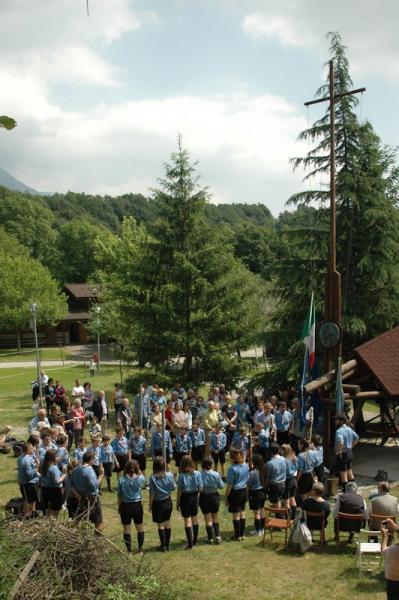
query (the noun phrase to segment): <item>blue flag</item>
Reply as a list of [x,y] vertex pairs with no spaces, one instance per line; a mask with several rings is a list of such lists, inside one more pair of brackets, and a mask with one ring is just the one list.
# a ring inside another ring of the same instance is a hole
[[301,405],[300,406],[300,420],[302,427],[306,426],[307,421],[306,416],[307,411],[306,408],[306,396],[304,388],[308,381],[309,365],[309,351],[306,347],[305,352],[303,365],[302,372],[300,378],[300,382],[298,388],[298,393]]
[[338,359],[336,371],[335,399],[336,407],[336,412],[343,412],[345,403],[344,394],[342,383],[342,377],[341,364],[342,360],[340,356]]

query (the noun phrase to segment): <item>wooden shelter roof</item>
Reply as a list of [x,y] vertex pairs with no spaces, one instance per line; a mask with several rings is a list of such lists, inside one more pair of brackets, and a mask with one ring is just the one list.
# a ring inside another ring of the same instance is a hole
[[398,326],[359,346],[355,350],[356,358],[359,358],[372,373],[384,389],[387,394],[391,396],[399,396],[399,326]]
[[69,283],[64,285],[64,290],[77,299],[92,299],[100,297],[100,291],[99,286],[90,286],[86,283],[80,284],[73,284]]

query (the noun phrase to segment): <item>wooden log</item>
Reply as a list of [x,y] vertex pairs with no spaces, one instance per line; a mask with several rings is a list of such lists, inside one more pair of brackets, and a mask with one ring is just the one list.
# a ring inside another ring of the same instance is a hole
[[23,569],[14,585],[9,594],[8,600],[13,600],[17,594],[19,590],[28,577],[31,570],[40,554],[39,550],[35,550],[32,555],[28,562]]
[[381,392],[377,391],[365,391],[355,394],[355,396],[358,399],[363,398],[367,399],[368,398],[383,398],[384,396],[385,395]]
[[[311,382],[305,385],[305,393],[311,393],[316,390],[326,385],[331,382],[335,379],[335,370],[332,370],[322,376],[318,379]],[[357,365],[357,360],[353,359],[342,365],[341,369],[342,375],[347,372],[354,369]]]
[[351,369],[342,375],[342,380],[344,381],[351,378],[357,374],[357,370],[355,369]]
[[359,385],[355,385],[347,384],[343,383],[342,387],[345,393],[346,392],[352,393],[356,395],[357,393],[361,392],[361,388]]

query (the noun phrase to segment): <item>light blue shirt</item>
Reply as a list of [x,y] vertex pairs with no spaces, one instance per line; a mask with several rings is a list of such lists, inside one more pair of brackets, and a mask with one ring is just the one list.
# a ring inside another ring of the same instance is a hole
[[34,455],[28,455],[22,454],[18,459],[17,463],[18,475],[18,482],[24,485],[31,484],[35,484],[39,482],[40,476],[37,470],[36,461]]
[[42,476],[41,483],[42,487],[56,488],[61,487],[62,483],[59,483],[59,479],[62,477],[62,473],[57,465],[50,465],[47,470],[46,475]]
[[129,443],[126,437],[122,436],[121,438],[117,437],[116,437],[112,440],[111,445],[116,455],[127,455],[129,451]]
[[145,437],[141,435],[137,438],[134,434],[130,439],[130,447],[132,454],[138,455],[142,455],[145,454],[147,442]]
[[142,498],[141,490],[145,487],[145,477],[142,475],[133,475],[133,477],[127,476],[129,475],[125,475],[119,479],[118,484],[117,491],[118,495],[122,502],[127,503],[139,502]]
[[97,477],[93,469],[90,465],[82,465],[77,467],[72,471],[71,478],[71,483],[73,488],[81,495],[86,497],[93,496],[97,496],[99,491],[98,482]]
[[72,455],[73,459],[77,460],[80,463],[82,463],[83,456],[86,451],[86,448],[81,448],[77,447],[79,448],[75,448]]
[[257,439],[258,447],[263,448],[267,448],[269,447],[270,439],[270,431],[269,429],[265,429],[258,433]]
[[172,491],[176,489],[176,484],[173,477],[173,474],[169,472],[166,472],[163,477],[157,477],[156,475],[152,475],[149,482],[150,496],[154,498],[154,500],[159,501],[167,499],[170,495]]
[[194,472],[180,473],[178,479],[178,488],[182,493],[187,492],[187,493],[198,492],[202,490],[202,482],[201,475],[199,471],[192,471]]
[[285,459],[279,455],[274,455],[267,463],[267,475],[268,483],[276,484],[285,482],[287,475],[287,467]]
[[313,451],[306,451],[299,454],[298,457],[298,471],[302,473],[311,473],[315,467],[316,457]]
[[188,434],[192,442],[192,447],[204,446],[205,444],[205,434],[203,429],[200,428],[199,427],[197,431],[191,430]]
[[101,446],[93,447],[93,446],[87,449],[90,451],[94,453],[94,457],[93,464],[95,466],[99,466],[101,462]]
[[100,449],[100,461],[102,464],[105,463],[110,463],[114,464],[115,462],[115,453],[111,445],[110,444],[107,446],[101,446]]
[[232,489],[237,490],[246,488],[248,480],[249,474],[249,466],[245,463],[240,464],[234,464],[230,466],[227,472],[227,484],[231,485]]
[[226,435],[222,432],[218,433],[212,432],[210,436],[211,446],[211,450],[215,452],[225,450],[227,442],[227,440]]
[[292,418],[292,414],[289,411],[285,410],[282,414],[279,410],[275,415],[275,422],[277,431],[282,432],[287,432],[289,429]]
[[317,446],[319,447],[313,449],[311,452],[314,454],[315,458],[315,467],[321,466],[323,464],[324,458],[323,446]]
[[344,449],[350,449],[354,446],[352,445],[359,440],[358,434],[351,428],[346,425],[343,425],[337,429],[335,437],[335,450],[337,450],[340,443],[342,443]]
[[254,491],[263,489],[264,487],[261,481],[260,474],[258,470],[257,469],[253,469],[249,474],[248,481],[248,487],[250,490],[254,490]]
[[203,493],[216,493],[218,489],[224,489],[224,483],[221,478],[220,474],[216,471],[212,470],[203,470],[201,473],[202,489]]
[[249,445],[248,435],[242,436],[239,432],[235,432],[232,441],[232,446],[233,448],[238,449],[244,452],[245,453],[248,451]]
[[45,417],[45,418],[41,420],[40,421],[38,416],[34,417],[33,417],[30,422],[28,428],[28,430],[30,434],[37,429],[37,426],[39,422],[44,422],[48,428],[50,428],[50,424],[47,417]]
[[[154,431],[152,435],[151,444],[151,454],[154,459],[155,456],[155,451],[162,449],[162,432]],[[168,431],[165,431],[165,445],[171,456],[173,452],[173,449],[170,435]]]
[[48,446],[39,446],[38,452],[39,456],[40,465],[42,465],[44,460],[45,455],[48,450],[58,450],[57,446],[52,441],[51,444]]
[[57,455],[56,459],[57,461],[57,465],[62,469],[63,467],[68,465],[70,461],[69,456],[68,450],[64,447],[59,447],[57,450]]
[[176,436],[176,452],[189,454],[188,453],[191,451],[192,447],[192,441],[189,435],[188,434],[182,435],[178,433]]
[[286,462],[287,476],[286,474],[287,479],[291,479],[296,476],[298,469],[298,462],[297,458],[289,459],[291,458],[286,458],[285,461]]

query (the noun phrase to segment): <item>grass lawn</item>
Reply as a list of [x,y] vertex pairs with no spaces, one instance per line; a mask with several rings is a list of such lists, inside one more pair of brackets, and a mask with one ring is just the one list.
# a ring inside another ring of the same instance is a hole
[[[36,359],[35,349],[23,349],[19,352],[15,349],[0,349],[0,363],[11,362],[35,361]],[[62,347],[62,355],[59,347],[48,347],[39,349],[40,356],[42,361],[49,360],[67,360],[72,358],[71,353],[66,349]]]
[[[278,543],[271,544],[268,536],[265,548],[260,545],[257,537],[248,537],[242,542],[229,541],[232,530],[230,516],[222,502],[220,513],[221,532],[224,540],[223,545],[211,547],[202,543],[206,531],[200,519],[200,544],[192,551],[183,551],[184,531],[182,519],[175,509],[172,515],[172,551],[167,554],[159,554],[151,550],[158,544],[157,532],[148,510],[148,492],[144,491],[144,500],[146,534],[145,547],[149,549],[147,559],[161,576],[178,582],[186,596],[194,600],[226,600],[236,597],[247,599],[257,598],[261,600],[318,600],[322,597],[339,599],[347,598],[381,600],[385,598],[383,577],[363,576],[362,582],[358,579],[354,545],[337,550],[332,540],[323,552],[316,548],[303,555],[283,551]],[[0,427],[6,424],[15,425],[21,431],[31,417],[30,383],[35,373],[34,369],[1,369],[0,374]],[[104,533],[119,546],[123,547],[122,530],[119,519],[115,494],[103,490],[102,501],[105,525]],[[0,454],[0,509],[11,497],[19,495],[16,479],[16,461],[13,456]],[[99,375],[94,378],[94,388],[111,391],[114,382],[119,380],[119,369],[112,367],[104,367]],[[56,368],[51,372],[54,378],[60,378],[69,391],[76,377],[84,379],[83,367]],[[247,530],[252,529],[252,516],[247,509]],[[331,525],[328,538],[332,539]],[[281,539],[277,532],[275,540]]]

